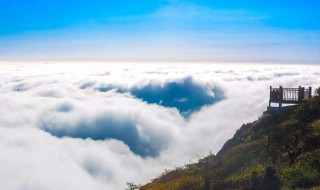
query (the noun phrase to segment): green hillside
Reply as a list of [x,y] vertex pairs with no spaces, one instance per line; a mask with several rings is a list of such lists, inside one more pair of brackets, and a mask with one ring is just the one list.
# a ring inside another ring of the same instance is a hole
[[182,167],[176,168],[165,172],[151,182],[141,187],[140,190],[201,190],[218,189],[266,189],[270,190],[275,189],[320,189],[320,97],[315,97],[305,101],[294,109],[281,115],[273,115],[269,113],[265,113],[254,122],[242,125],[240,129],[236,132],[233,138],[227,141],[217,155],[209,155],[201,159],[196,163],[189,164]]

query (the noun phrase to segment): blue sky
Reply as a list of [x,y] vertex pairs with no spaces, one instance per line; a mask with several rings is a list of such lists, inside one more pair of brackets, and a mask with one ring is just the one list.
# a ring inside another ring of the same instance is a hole
[[144,0],[101,1],[75,0],[38,1],[32,0],[1,0],[0,5],[0,60],[8,61],[100,61],[178,61],[223,62],[278,62],[319,63],[320,45],[320,1],[316,0],[292,1],[260,1],[237,0],[230,2],[219,0],[191,0],[187,1],[171,0],[156,0],[152,1]]

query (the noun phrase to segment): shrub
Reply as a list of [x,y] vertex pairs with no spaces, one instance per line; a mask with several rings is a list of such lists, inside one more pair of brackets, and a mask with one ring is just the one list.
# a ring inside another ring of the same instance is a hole
[[171,181],[165,185],[167,190],[196,190],[203,189],[203,182],[202,177],[198,176],[182,176],[182,177]]
[[296,187],[305,188],[309,188],[319,183],[319,175],[318,171],[314,168],[313,168],[308,165],[302,165],[299,163],[290,167],[284,168],[282,171],[282,177],[284,181],[285,184],[290,188],[298,188]]
[[315,89],[315,95],[316,93],[319,97],[320,93],[320,87],[319,87]]

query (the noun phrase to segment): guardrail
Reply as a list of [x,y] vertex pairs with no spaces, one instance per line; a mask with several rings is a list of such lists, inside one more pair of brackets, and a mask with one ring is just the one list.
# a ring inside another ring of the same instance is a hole
[[307,99],[312,97],[312,89],[311,87],[307,88],[299,86],[298,88],[284,88],[281,86],[278,88],[272,88],[272,86],[270,86],[270,93],[269,106],[271,106],[271,103],[279,103],[279,107],[282,107],[282,104],[299,104],[301,103],[303,99]]

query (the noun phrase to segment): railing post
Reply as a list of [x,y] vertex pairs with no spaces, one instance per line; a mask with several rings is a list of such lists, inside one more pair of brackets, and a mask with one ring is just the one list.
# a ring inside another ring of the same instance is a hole
[[271,107],[271,103],[272,93],[272,86],[270,86],[270,90],[269,101],[269,107]]
[[280,89],[279,96],[279,107],[282,107],[283,97],[283,89],[281,85],[279,88]]
[[301,86],[299,86],[298,93],[298,102],[301,102],[302,101],[304,92],[302,94],[302,90]]
[[312,87],[309,87],[309,97],[307,98],[311,98],[312,96]]

